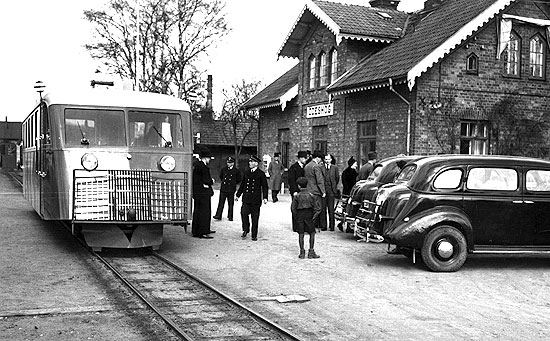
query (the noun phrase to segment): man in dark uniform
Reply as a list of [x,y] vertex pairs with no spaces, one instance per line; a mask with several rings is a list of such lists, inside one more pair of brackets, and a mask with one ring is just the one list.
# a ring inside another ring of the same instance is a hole
[[234,198],[237,183],[240,183],[242,178],[241,173],[235,166],[235,160],[233,157],[229,156],[226,161],[227,165],[222,168],[219,175],[221,182],[218,206],[216,213],[213,218],[220,221],[224,207],[226,199],[228,204],[228,220],[233,222],[233,216]]
[[236,202],[242,194],[242,197],[241,215],[243,232],[241,236],[244,239],[250,231],[250,226],[249,215],[251,216],[252,234],[252,240],[256,241],[257,239],[259,215],[263,197],[263,204],[267,203],[268,195],[268,185],[266,175],[262,170],[258,169],[258,164],[262,161],[255,155],[250,155],[249,164],[250,169],[245,172],[243,179],[236,194]]
[[213,182],[208,165],[211,159],[211,155],[209,150],[205,148],[199,152],[199,161],[195,162],[193,169],[193,179],[192,187],[193,207],[192,230],[193,237],[211,239],[210,233],[216,233],[210,230],[211,204],[211,197],[213,194],[212,186]]

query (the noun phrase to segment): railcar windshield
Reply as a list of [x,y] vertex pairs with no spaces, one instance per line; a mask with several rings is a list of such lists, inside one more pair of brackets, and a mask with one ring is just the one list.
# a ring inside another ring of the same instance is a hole
[[78,146],[82,145],[99,146],[126,146],[126,139],[124,119],[124,111],[120,110],[88,109],[67,108],[65,111],[65,144],[69,146]]
[[142,111],[131,111],[128,113],[129,123],[130,147],[137,147],[166,148],[183,148],[182,124],[180,115],[176,113],[165,113]]

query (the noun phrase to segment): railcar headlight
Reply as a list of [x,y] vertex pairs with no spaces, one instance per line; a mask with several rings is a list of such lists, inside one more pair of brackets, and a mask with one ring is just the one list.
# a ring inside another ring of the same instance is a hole
[[176,163],[174,157],[170,156],[164,156],[160,159],[159,164],[160,169],[166,172],[169,172],[175,169]]
[[95,170],[98,166],[98,161],[97,156],[96,158],[94,154],[87,153],[82,156],[81,160],[81,164],[86,171],[91,171]]

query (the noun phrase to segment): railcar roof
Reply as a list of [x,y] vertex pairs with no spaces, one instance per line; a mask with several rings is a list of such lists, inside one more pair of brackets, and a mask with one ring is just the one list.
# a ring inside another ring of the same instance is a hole
[[71,91],[59,91],[47,93],[43,98],[48,105],[60,104],[65,105],[100,106],[111,107],[139,108],[186,111],[190,111],[189,105],[184,101],[176,97],[162,94],[144,92],[113,90],[107,90],[93,89],[95,90]]

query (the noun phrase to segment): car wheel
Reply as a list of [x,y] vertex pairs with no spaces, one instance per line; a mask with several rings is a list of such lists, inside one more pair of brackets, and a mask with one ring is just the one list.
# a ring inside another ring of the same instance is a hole
[[422,259],[424,263],[430,270],[438,272],[453,272],[458,270],[465,262],[467,255],[467,246],[465,236],[457,229],[450,226],[440,226],[435,228],[426,235],[421,252]]

